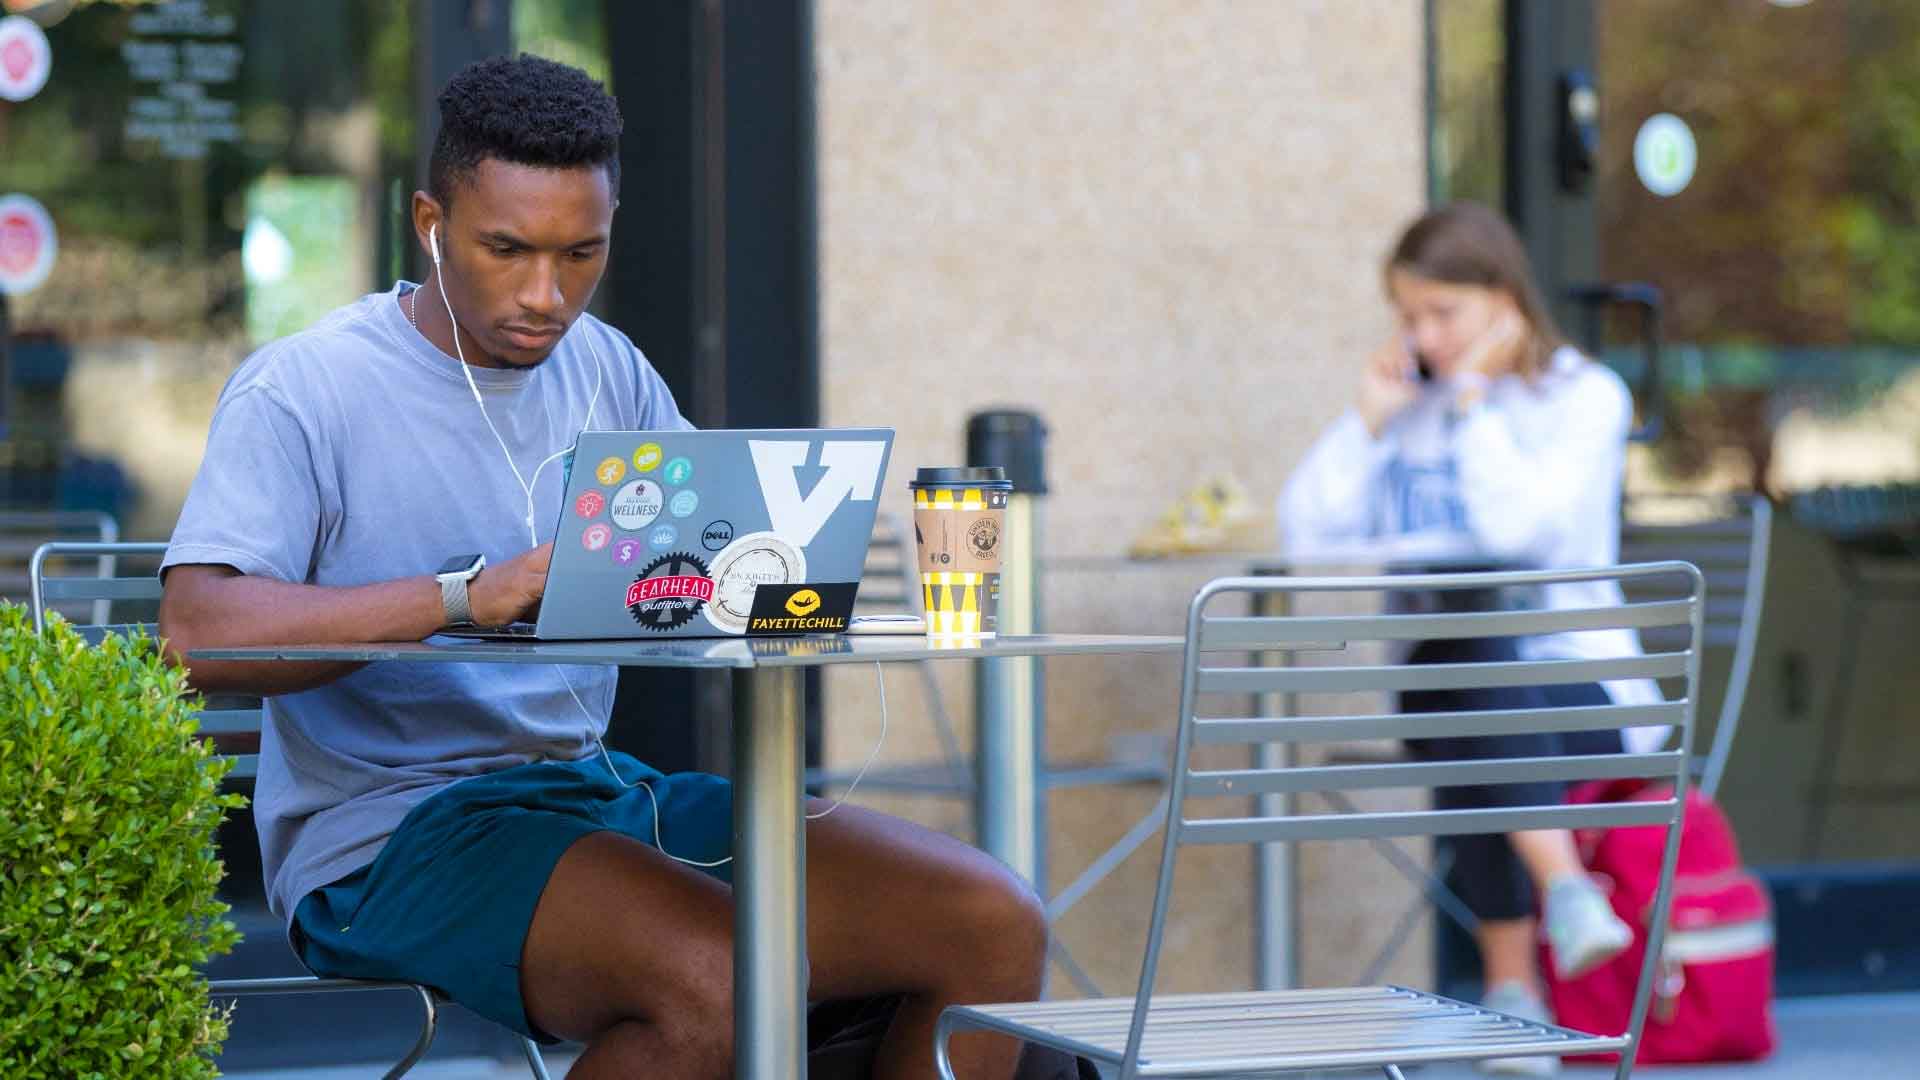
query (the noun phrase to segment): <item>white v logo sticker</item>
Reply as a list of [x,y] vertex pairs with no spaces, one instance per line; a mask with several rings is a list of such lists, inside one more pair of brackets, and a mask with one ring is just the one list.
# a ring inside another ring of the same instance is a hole
[[756,474],[766,503],[773,531],[802,548],[813,540],[842,502],[873,500],[887,443],[878,441],[826,441],[820,449],[819,462],[827,472],[804,498],[800,493],[796,469],[805,465],[813,444],[807,441],[749,440],[749,447]]

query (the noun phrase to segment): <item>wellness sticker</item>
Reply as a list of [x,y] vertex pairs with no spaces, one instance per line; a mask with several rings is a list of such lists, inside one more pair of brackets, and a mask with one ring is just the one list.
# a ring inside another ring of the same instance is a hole
[[644,528],[652,523],[662,510],[663,492],[660,486],[652,480],[641,478],[629,482],[616,493],[611,503],[611,514],[614,524],[625,530],[636,531]]

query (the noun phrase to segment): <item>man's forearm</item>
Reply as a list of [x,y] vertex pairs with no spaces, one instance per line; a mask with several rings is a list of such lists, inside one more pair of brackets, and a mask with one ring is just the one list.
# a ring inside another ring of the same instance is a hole
[[235,574],[197,576],[190,582],[171,580],[190,568],[174,569],[161,608],[160,629],[177,661],[187,665],[192,685],[202,692],[277,694],[313,688],[335,680],[362,666],[356,663],[322,663],[189,660],[185,654],[194,649],[239,646],[421,640],[442,627],[443,613],[439,585],[431,575],[352,587],[296,585],[268,578]]

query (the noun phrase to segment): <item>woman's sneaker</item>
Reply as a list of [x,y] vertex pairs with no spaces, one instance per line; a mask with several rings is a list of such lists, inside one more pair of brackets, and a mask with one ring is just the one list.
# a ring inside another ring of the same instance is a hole
[[1634,936],[1631,927],[1618,918],[1608,900],[1591,878],[1584,874],[1568,874],[1553,882],[1546,891],[1543,922],[1547,938],[1551,946],[1555,971],[1561,980],[1576,978],[1611,960],[1631,944]]
[[[1495,984],[1487,993],[1482,1003],[1485,1008],[1519,1019],[1541,1023],[1552,1023],[1545,1000],[1530,986],[1513,980]],[[1493,1075],[1535,1077],[1554,1077],[1560,1072],[1560,1061],[1557,1056],[1541,1056],[1489,1059],[1478,1063],[1482,1072]]]

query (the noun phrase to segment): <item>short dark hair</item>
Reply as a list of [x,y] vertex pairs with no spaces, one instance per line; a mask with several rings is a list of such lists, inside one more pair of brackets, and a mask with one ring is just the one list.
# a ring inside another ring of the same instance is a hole
[[623,124],[616,102],[601,85],[579,69],[536,56],[491,57],[468,65],[447,82],[437,99],[441,125],[430,157],[428,192],[450,211],[456,184],[468,182],[482,161],[491,158],[522,165],[561,169],[599,166],[606,169],[611,190],[617,198],[619,183],[619,137]]

